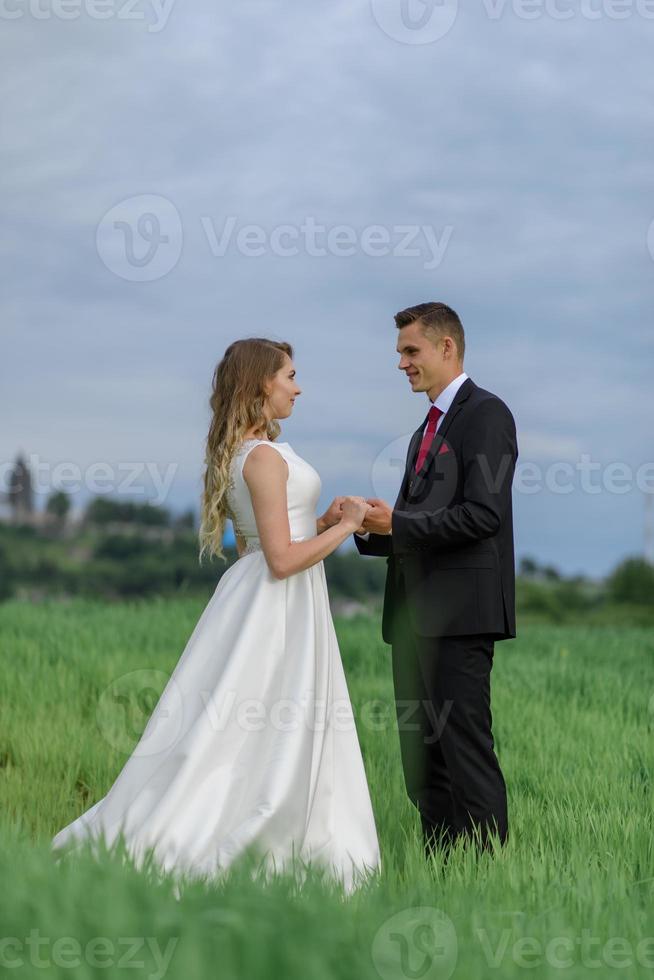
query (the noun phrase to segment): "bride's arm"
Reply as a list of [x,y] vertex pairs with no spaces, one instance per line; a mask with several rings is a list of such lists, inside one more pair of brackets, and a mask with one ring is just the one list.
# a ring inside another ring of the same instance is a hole
[[288,516],[287,493],[288,465],[278,451],[261,444],[250,451],[243,467],[243,476],[250,492],[258,532],[265,558],[272,573],[277,579],[284,579],[316,564],[332,552],[356,530],[351,521],[341,517],[338,523],[303,541],[291,542]]

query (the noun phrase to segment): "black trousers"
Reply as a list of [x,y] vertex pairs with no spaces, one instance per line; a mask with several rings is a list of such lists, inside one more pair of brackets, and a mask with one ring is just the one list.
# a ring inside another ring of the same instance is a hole
[[477,837],[483,847],[489,844],[489,832],[497,833],[502,844],[507,840],[508,826],[506,785],[494,748],[490,702],[490,678],[495,642],[484,635],[426,637],[413,632],[407,615],[404,579],[399,578],[399,599],[393,624],[392,658],[397,718],[405,783],[409,798],[420,812],[425,850],[428,855],[436,842],[447,846],[462,836]]

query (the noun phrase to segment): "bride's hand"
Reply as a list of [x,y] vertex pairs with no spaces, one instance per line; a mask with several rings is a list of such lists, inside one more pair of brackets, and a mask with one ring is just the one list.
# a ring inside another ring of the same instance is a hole
[[345,500],[345,496],[336,496],[332,502],[319,520],[323,527],[325,529],[338,524],[342,516],[342,502]]
[[362,527],[366,515],[370,507],[365,498],[361,497],[350,496],[343,498],[341,521],[346,522],[353,526],[351,530],[355,531]]

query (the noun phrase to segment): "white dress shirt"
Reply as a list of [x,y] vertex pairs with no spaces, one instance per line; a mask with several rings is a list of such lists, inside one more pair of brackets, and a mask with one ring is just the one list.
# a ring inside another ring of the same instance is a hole
[[[468,377],[466,373],[462,372],[441,392],[432,403],[430,399],[430,407],[435,406],[441,410],[442,414],[438,420],[436,431],[439,429],[445,414],[449,409],[460,387]],[[423,436],[426,431],[428,422],[423,431]]]
[[[465,372],[461,372],[437,397],[433,402],[429,399],[430,407],[434,406],[440,409],[443,414],[439,417],[436,428],[437,432],[446,413],[449,409],[460,387],[468,377]],[[354,532],[364,539],[367,539],[370,532],[366,532],[362,534]],[[423,431],[423,437],[427,430],[428,422],[427,422]]]

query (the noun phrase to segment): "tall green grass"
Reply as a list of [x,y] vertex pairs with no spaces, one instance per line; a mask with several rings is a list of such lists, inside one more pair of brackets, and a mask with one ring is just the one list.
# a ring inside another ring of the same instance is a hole
[[[310,874],[302,886],[290,876],[259,880],[246,860],[212,883],[189,882],[178,892],[173,879],[150,865],[139,871],[117,854],[95,859],[86,853],[56,865],[48,847],[52,835],[106,792],[126,759],[125,746],[98,727],[98,704],[116,678],[140,669],[163,681],[175,665],[204,605],[200,600],[164,600],[115,605],[83,600],[34,606],[11,601],[0,606],[1,693],[0,770],[0,974],[7,976],[229,978],[465,978],[654,976],[654,699],[654,631],[648,629],[528,626],[515,641],[496,643],[492,682],[495,740],[509,791],[510,838],[495,856],[459,846],[445,867],[439,856],[427,863],[423,857],[417,815],[405,797],[393,711],[389,648],[381,640],[378,623],[361,617],[336,624],[365,761],[381,845],[383,868],[379,878],[347,898],[321,873]],[[144,723],[152,703],[143,703],[133,725]]]

